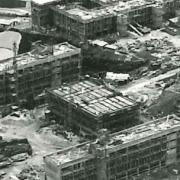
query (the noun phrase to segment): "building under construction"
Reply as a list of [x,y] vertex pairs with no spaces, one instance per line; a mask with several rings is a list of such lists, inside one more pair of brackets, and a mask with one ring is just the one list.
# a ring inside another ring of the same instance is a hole
[[46,180],[117,180],[125,180],[136,179],[140,174],[164,167],[173,163],[180,159],[180,120],[176,115],[171,115],[166,117],[127,129],[114,134],[109,135],[105,132],[100,132],[102,133],[99,138],[94,142],[89,142],[65,149],[44,157],[46,177]]
[[[43,91],[47,88],[53,87],[61,84],[67,82],[78,80],[80,75],[81,63],[81,54],[80,56],[81,50],[67,43],[62,43],[57,45],[47,46],[40,46],[34,50],[30,52],[16,56],[16,52],[13,58],[7,59],[0,62],[0,105],[2,105],[20,102],[28,102],[28,105],[34,99],[41,99]],[[36,49],[41,49],[40,51]]]
[[138,123],[139,119],[139,107],[137,103],[130,99],[117,94],[109,90],[103,85],[87,80],[85,80],[74,84],[66,85],[62,86],[58,88],[47,91],[47,96],[48,100],[49,108],[54,115],[56,115],[58,121],[68,127],[70,127],[83,135],[94,135],[96,136],[99,129],[106,128],[112,132],[115,132],[134,125]]
[[87,1],[77,0],[66,0],[62,1],[54,0],[48,0],[44,1],[32,0],[32,19],[33,29],[40,32],[45,33],[50,33],[64,38],[73,43],[78,44],[87,40],[88,39],[95,39],[101,36],[118,32],[122,36],[127,35],[127,28],[134,29],[133,25],[137,23],[144,26],[149,26],[152,28],[159,28],[162,26],[163,18],[169,18],[175,17],[176,0],[159,1],[157,0],[148,1],[144,0],[132,0],[124,2],[125,1],[99,1],[91,0]]
[[133,51],[135,52],[130,51],[123,47],[118,46],[116,43],[112,44],[113,43],[109,44],[108,42],[101,40],[90,40],[82,46],[83,66],[84,69],[89,69],[92,71],[97,69],[101,71],[113,71],[126,72],[133,69],[137,68],[146,64],[151,60],[153,59],[151,55],[143,48],[139,48],[137,52]]

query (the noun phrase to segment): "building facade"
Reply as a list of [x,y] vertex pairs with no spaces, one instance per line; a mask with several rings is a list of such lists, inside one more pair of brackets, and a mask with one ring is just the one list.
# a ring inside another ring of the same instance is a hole
[[136,179],[137,176],[146,172],[151,172],[152,170],[161,168],[171,164],[179,160],[180,158],[180,120],[177,116],[172,115],[150,122],[110,135],[104,133],[99,139],[94,142],[89,142],[66,149],[49,155],[44,157],[46,177],[47,180],[118,180],[127,180]]
[[19,100],[20,101],[26,101],[26,102],[39,97],[39,98],[42,96],[38,96],[47,88],[54,87],[61,84],[65,82],[69,82],[77,80],[79,79],[81,68],[81,50],[67,43],[62,43],[60,44],[54,45],[48,50],[49,46],[45,46],[42,52],[30,52],[16,56],[16,57],[4,60],[0,62],[0,105],[15,103]]
[[139,106],[137,103],[130,99],[117,94],[107,89],[104,85],[98,84],[92,81],[86,80],[72,84],[62,86],[58,88],[47,90],[47,99],[50,111],[55,115],[58,122],[72,128],[74,130],[76,130],[81,133],[96,135],[99,129],[106,128],[112,132],[115,132],[134,125],[139,122]]
[[176,0],[156,1],[157,0],[149,1],[142,0],[120,1],[98,1],[92,0],[88,1],[76,0],[63,0],[65,1],[51,0],[42,1],[32,0],[32,24],[33,30],[47,34],[54,33],[55,36],[62,37],[71,42],[75,44],[79,45],[88,39],[95,39],[103,36],[107,34],[110,34],[118,32],[123,37],[127,32],[128,28],[131,29],[130,25],[138,23],[143,26],[147,26],[154,29],[161,28],[163,24],[164,19],[175,17],[176,4],[177,4]]

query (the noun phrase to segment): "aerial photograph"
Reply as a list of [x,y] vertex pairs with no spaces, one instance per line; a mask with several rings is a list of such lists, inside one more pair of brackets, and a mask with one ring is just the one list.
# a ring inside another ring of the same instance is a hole
[[180,180],[180,0],[0,0],[0,180]]

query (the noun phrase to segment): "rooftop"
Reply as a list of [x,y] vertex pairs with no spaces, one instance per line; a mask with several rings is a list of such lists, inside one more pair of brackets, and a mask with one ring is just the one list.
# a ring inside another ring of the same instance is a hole
[[113,144],[117,142],[117,141],[121,141],[121,143],[115,145],[130,143],[128,142],[131,142],[136,141],[140,139],[147,138],[147,137],[155,135],[159,133],[164,132],[167,130],[174,129],[172,128],[180,127],[180,118],[174,115],[169,115],[169,116],[158,119],[154,121],[142,124],[120,132],[112,134],[111,139],[110,137],[111,141],[108,143],[108,147],[114,146]]
[[67,14],[72,18],[78,19],[84,21],[84,22],[90,20],[95,19],[100,17],[103,18],[106,16],[112,16],[116,14],[117,13],[122,13],[126,11],[130,11],[131,9],[142,8],[145,6],[151,5],[156,3],[156,1],[154,0],[148,0],[150,1],[144,0],[131,0],[129,1],[124,2],[122,1],[113,1],[117,3],[107,6],[103,6],[99,9],[93,8],[95,9],[90,10],[85,8],[80,5],[75,4],[65,5],[58,5],[54,8],[57,10],[61,10],[59,11],[64,12]]
[[32,0],[33,2],[39,5],[43,5],[50,4],[51,3],[61,1],[59,0]]
[[88,143],[87,145],[82,144],[84,145],[78,145],[63,151],[62,153],[60,152],[54,153],[50,155],[50,158],[54,160],[53,161],[57,164],[62,164],[62,165],[67,163],[70,162],[78,160],[84,158],[93,157],[93,155],[89,153],[89,147]]
[[[50,51],[48,46],[44,46],[44,47],[41,52],[34,52],[38,49],[36,49],[30,52],[23,54],[18,55],[16,58],[18,67],[20,68],[22,66],[28,65],[34,63],[41,63],[44,61],[52,61],[50,60],[55,58],[53,57],[59,56],[57,57],[61,56],[63,57],[68,55],[68,57],[70,53],[80,53],[80,50],[77,48],[67,43],[61,43],[53,46],[53,55]],[[9,59],[7,59],[0,62],[0,71],[3,71],[11,68],[13,64],[13,59],[11,58]]]
[[128,98],[124,97],[120,95],[116,95],[111,91],[107,89],[104,85],[99,85],[93,82],[89,81],[85,81],[79,82],[75,84],[68,86],[70,85],[61,86],[60,88],[50,91],[53,93],[66,101],[71,101],[73,105],[80,108],[84,111],[96,117],[103,116],[101,115],[114,113],[122,110],[129,109],[129,108],[137,105],[136,103]]
[[77,19],[84,22],[95,19],[102,17],[100,18],[106,18],[108,16],[114,16],[114,12],[110,10],[110,12],[108,8],[98,9],[91,9],[93,10],[87,9],[85,8],[80,5],[75,4],[71,4],[66,6],[64,5],[57,5],[54,7],[52,8],[56,10],[64,13],[73,19]]
[[168,131],[169,130],[177,127],[180,128],[180,118],[174,115],[171,115],[157,120],[142,124],[126,130],[110,135],[111,137],[109,141],[105,146],[100,145],[98,139],[94,142],[88,142],[81,145],[75,146],[49,155],[48,157],[52,159],[56,164],[64,164],[78,160],[79,160],[85,157],[87,157],[85,158],[92,157],[94,155],[89,152],[89,148],[90,144],[95,144],[96,148],[105,149],[103,148],[110,149],[114,147],[132,142],[136,143],[138,140],[150,137],[159,133]]

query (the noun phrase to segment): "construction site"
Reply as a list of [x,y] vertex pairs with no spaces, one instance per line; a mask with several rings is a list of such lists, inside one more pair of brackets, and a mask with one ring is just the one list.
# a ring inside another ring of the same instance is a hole
[[93,142],[89,142],[65,149],[49,155],[44,158],[46,173],[46,180],[59,180],[57,179],[65,180],[78,179],[89,180],[130,180],[142,173],[150,171],[157,168],[161,168],[177,161],[180,157],[179,141],[180,139],[180,119],[176,116],[170,115],[167,117],[150,122],[110,135],[106,131],[102,131],[99,138]]
[[[127,31],[129,29],[136,31],[138,26],[142,27],[143,32],[145,32],[150,28],[154,29],[161,28],[163,24],[164,19],[172,18],[175,17],[177,7],[180,5],[175,0],[163,1],[155,1],[157,0],[147,1],[141,0],[137,1],[133,0],[124,2],[120,1],[86,1],[88,2],[80,1],[63,1],[59,2],[55,0],[53,1],[43,2],[33,1],[32,8],[32,26],[33,30],[38,31],[42,33],[52,33],[56,36],[62,37],[74,44],[79,45],[83,42],[85,42],[89,39],[94,39],[99,38],[108,34],[118,33],[121,37],[128,36]],[[51,17],[51,21],[46,17]]]
[[107,89],[104,85],[95,83],[91,81],[86,80],[81,82],[60,87],[52,90],[48,90],[47,96],[48,100],[48,106],[52,113],[57,116],[58,121],[66,126],[71,127],[72,130],[84,135],[92,135],[97,136],[99,130],[105,128],[112,132],[115,132],[129,127],[139,123],[139,108],[137,103],[130,99]]
[[62,44],[50,45],[52,46],[44,45],[37,45],[35,49],[30,52],[16,56],[16,46],[14,43],[14,57],[9,59],[2,60],[0,63],[0,105],[14,104],[19,105],[25,103],[30,105],[34,100],[41,104],[44,103],[44,90],[47,88],[54,87],[68,81],[75,81],[79,79],[81,68],[81,60],[80,49],[77,48],[67,43],[60,43]]
[[[0,179],[5,180],[180,180],[180,66],[180,0],[31,0],[17,0],[12,2],[3,0],[0,3],[0,29],[5,32],[0,33]],[[24,23],[20,22],[17,18],[21,18]]]

